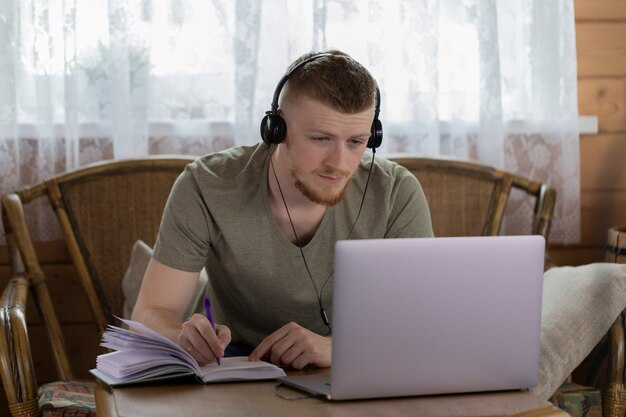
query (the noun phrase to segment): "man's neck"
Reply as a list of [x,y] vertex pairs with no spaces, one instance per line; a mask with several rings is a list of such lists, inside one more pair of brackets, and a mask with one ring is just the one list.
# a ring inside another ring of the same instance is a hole
[[[327,207],[316,203],[307,198],[295,185],[295,181],[289,169],[288,162],[285,154],[279,153],[284,150],[279,147],[272,155],[268,171],[268,195],[273,216],[283,236],[294,244],[304,246],[313,238],[323,219]],[[297,239],[292,229],[295,228]]]

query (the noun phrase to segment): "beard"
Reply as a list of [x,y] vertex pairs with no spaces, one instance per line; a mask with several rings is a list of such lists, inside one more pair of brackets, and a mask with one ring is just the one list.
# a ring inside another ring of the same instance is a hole
[[[319,191],[310,186],[298,179],[297,174],[293,169],[291,174],[294,176],[296,188],[306,197],[313,202],[322,205],[329,207],[338,204],[342,199],[346,193],[347,187],[351,180],[351,175],[340,191],[333,193],[330,191]],[[329,175],[330,173],[325,174]]]
[[337,187],[330,186],[317,189],[312,186],[301,179],[301,173],[296,166],[289,152],[289,147],[287,146],[289,157],[289,166],[290,172],[295,182],[296,188],[306,197],[314,203],[329,207],[338,204],[345,195],[347,188],[356,172],[351,173],[344,171],[332,171],[316,170],[311,173],[314,175],[323,175],[336,178],[337,177],[346,178],[347,180],[340,190],[334,191]]

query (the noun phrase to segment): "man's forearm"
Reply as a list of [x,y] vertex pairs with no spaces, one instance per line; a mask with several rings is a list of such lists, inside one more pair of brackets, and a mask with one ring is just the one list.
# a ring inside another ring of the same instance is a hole
[[171,340],[177,344],[181,330],[181,319],[175,314],[165,309],[153,308],[154,309],[147,308],[140,311],[133,311],[132,316],[132,320],[137,321]]

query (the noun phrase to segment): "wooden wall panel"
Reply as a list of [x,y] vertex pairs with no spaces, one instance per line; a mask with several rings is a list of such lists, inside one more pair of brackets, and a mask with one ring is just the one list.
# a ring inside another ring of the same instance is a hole
[[[46,277],[46,284],[50,292],[59,321],[65,323],[91,323],[93,317],[87,301],[80,286],[76,272],[73,266],[68,264],[50,265],[43,264],[42,269]],[[28,308],[27,313],[27,320],[29,324],[37,325],[42,324],[36,308]],[[10,278],[10,267],[6,266],[0,266],[0,288],[4,288]],[[32,296],[29,297],[28,306],[34,306]]]
[[598,116],[598,128],[600,132],[622,132],[626,131],[626,78],[591,78],[578,80],[579,113],[586,115],[594,115]]
[[594,115],[598,117],[599,134],[581,136],[580,145],[581,177],[581,243],[566,246],[550,245],[550,253],[554,262],[561,265],[579,265],[603,260],[607,228],[626,223],[626,0],[575,0],[575,7],[578,77],[578,93],[580,114]]
[[568,246],[552,245],[549,250],[549,255],[552,262],[556,265],[569,265],[574,266],[583,265],[595,262],[601,262],[604,258],[604,248],[592,247],[588,248],[577,246]]
[[[581,169],[581,188],[582,192],[595,190],[602,191],[621,190],[626,192],[626,133],[620,133],[618,134],[603,134],[592,136],[583,136],[580,141]],[[624,103],[626,106],[626,96]]]
[[[103,348],[99,347],[100,335],[95,325],[87,324],[75,324],[77,325],[64,324],[62,328],[65,339],[68,352],[75,376],[78,378],[90,378],[88,371],[95,367],[95,359],[98,354],[106,352]],[[40,326],[33,326],[29,328],[29,335],[35,368],[37,373],[38,383],[43,383],[53,381],[58,378],[51,353],[49,341],[44,327]]]
[[[34,246],[40,263],[43,264],[56,264],[60,263],[65,264],[69,262],[70,258],[69,253],[63,241],[61,240],[55,240],[57,241],[41,242],[35,242]],[[8,251],[6,245],[0,245],[0,265],[9,265],[9,260]]]
[[583,78],[586,77],[617,77],[626,76],[626,22],[584,22],[576,24],[576,37],[578,64],[578,76]]
[[604,248],[607,240],[607,232],[609,228],[619,225],[626,225],[626,191],[615,191],[593,191],[581,193],[581,237],[582,245],[586,247],[599,247]]
[[626,20],[626,2],[623,0],[574,0],[575,12],[575,18],[577,22],[599,20]]

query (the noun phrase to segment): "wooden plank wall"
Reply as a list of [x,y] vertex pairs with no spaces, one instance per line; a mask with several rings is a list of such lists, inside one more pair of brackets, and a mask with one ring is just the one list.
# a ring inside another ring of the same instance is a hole
[[[606,238],[606,230],[613,225],[626,224],[626,0],[575,0],[578,65],[579,108],[582,115],[597,115],[599,119],[599,134],[581,137],[581,217],[582,239],[580,244],[565,246],[552,246],[550,251],[553,261],[560,265],[578,265],[602,260]],[[62,242],[36,243],[37,250],[53,296],[58,307],[58,312],[77,375],[85,376],[88,369],[94,366],[94,358],[97,354],[99,337],[87,306],[82,297],[74,269],[70,264],[69,256]],[[31,324],[30,334],[39,382],[46,382],[56,378],[47,342],[39,317],[31,308],[28,319]],[[0,288],[4,288],[9,278],[8,257],[6,248],[0,247]],[[9,415],[5,396],[0,394],[0,415]]]
[[626,225],[626,0],[575,0],[578,72],[579,114],[584,115],[594,115],[598,117],[599,132],[595,135],[582,135],[580,141],[581,177],[581,242],[575,245],[551,247],[551,256],[554,262],[560,265],[579,265],[603,260],[607,229],[619,225]]

